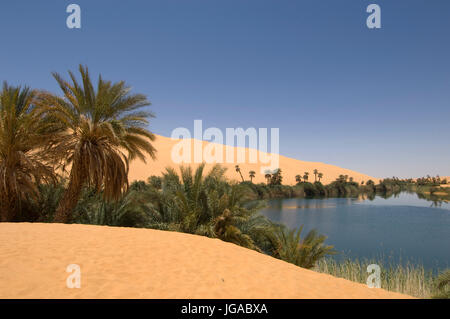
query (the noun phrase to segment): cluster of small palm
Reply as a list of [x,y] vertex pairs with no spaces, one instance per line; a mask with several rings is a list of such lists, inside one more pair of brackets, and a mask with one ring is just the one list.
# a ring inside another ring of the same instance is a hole
[[74,210],[74,219],[76,223],[113,226],[134,227],[147,227],[149,220],[149,209],[148,194],[140,187],[139,183],[133,183],[125,194],[121,198],[116,201],[106,201],[101,194],[96,194],[95,189],[89,188],[85,189],[77,205]]
[[273,249],[272,254],[275,257],[299,266],[306,268],[313,268],[319,260],[328,255],[336,254],[332,246],[325,245],[326,236],[320,235],[315,230],[311,230],[303,239],[301,236],[303,225],[297,230],[293,229],[291,230],[281,225],[277,226],[274,226],[274,230],[270,238],[272,249]]
[[155,228],[166,229],[218,238],[252,249],[257,249],[264,233],[270,233],[272,225],[268,220],[259,215],[257,211],[262,207],[262,202],[250,202],[247,196],[249,189],[243,185],[228,183],[224,176],[225,170],[219,166],[215,166],[205,175],[204,170],[204,165],[200,165],[194,172],[190,167],[180,167],[180,175],[174,169],[167,169],[161,179],[161,189],[151,186],[148,191],[150,206],[150,220],[149,227]]

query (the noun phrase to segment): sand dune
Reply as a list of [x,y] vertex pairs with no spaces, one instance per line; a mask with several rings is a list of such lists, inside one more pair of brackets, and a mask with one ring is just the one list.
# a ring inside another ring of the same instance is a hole
[[[181,233],[142,229],[84,225],[12,223],[0,223],[0,298],[189,298],[408,298],[409,296],[378,289],[304,269],[242,247],[215,239]],[[81,288],[67,288],[66,281],[71,274],[66,272],[68,264],[79,264],[81,272]]]
[[[315,182],[313,173],[314,169],[318,169],[324,175],[321,181],[325,184],[332,182],[340,175],[347,175],[354,178],[355,181],[359,182],[371,179],[377,183],[378,179],[361,173],[331,165],[318,162],[308,162],[281,156],[279,165],[282,170],[283,180],[283,184],[290,185],[295,184],[295,175],[303,175],[305,171],[310,172],[309,181]],[[177,168],[181,164],[173,163],[171,155],[172,149],[180,140],[173,139],[162,136],[158,136],[154,144],[158,151],[156,161],[148,159],[146,164],[139,160],[135,160],[131,163],[129,176],[130,181],[141,180],[145,180],[152,175],[161,175],[161,172],[167,167]],[[229,179],[236,180],[241,180],[240,176],[235,170],[235,165],[239,164],[245,180],[249,180],[248,173],[252,170],[256,172],[256,177],[252,180],[256,183],[265,182],[264,174],[261,173],[261,166],[265,167],[266,165],[262,163],[248,163],[249,155],[249,150],[245,149],[247,163],[237,163],[237,157],[235,163],[223,163],[222,165],[228,169],[226,175]],[[202,141],[203,149],[213,143]],[[267,154],[262,152],[258,152],[258,159],[261,154]],[[190,166],[196,167],[200,164],[191,164]],[[225,145],[225,150],[232,147]],[[235,155],[239,148],[235,148]],[[212,164],[207,164],[207,168],[211,166]]]

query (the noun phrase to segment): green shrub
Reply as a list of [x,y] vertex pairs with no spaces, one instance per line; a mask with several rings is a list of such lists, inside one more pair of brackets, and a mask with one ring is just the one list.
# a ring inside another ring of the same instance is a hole
[[331,255],[337,253],[333,250],[333,246],[328,246],[324,244],[326,236],[320,235],[317,234],[316,230],[311,230],[302,240],[301,235],[303,229],[303,225],[297,230],[290,230],[283,226],[279,225],[274,227],[274,230],[270,237],[272,248],[271,254],[276,258],[277,258],[304,268],[313,268],[319,260],[327,255]]

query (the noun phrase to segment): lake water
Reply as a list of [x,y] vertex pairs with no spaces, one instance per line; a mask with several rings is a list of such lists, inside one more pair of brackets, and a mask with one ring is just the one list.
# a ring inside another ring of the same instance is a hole
[[402,262],[421,263],[428,269],[444,269],[450,266],[450,204],[444,202],[437,205],[431,202],[417,197],[417,195],[404,192],[387,199],[378,196],[372,200],[361,198],[298,199],[278,199],[268,201],[268,208],[263,209],[261,213],[273,221],[284,224],[290,228],[297,228],[304,223],[304,236],[306,232],[314,228],[328,237],[325,243],[333,245],[340,253],[336,258],[348,257],[353,258],[374,258],[395,263]]

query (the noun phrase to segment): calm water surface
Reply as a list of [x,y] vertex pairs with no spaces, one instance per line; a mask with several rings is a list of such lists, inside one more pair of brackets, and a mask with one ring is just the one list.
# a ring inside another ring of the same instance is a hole
[[336,258],[348,257],[353,258],[374,258],[396,263],[401,262],[422,263],[426,268],[435,270],[450,267],[450,203],[444,202],[437,206],[431,202],[423,199],[419,199],[416,194],[402,193],[387,199],[380,197],[370,200],[362,198],[300,199],[292,199],[272,200],[268,202],[269,207],[260,212],[273,221],[284,224],[290,228],[297,228],[304,223],[304,231],[308,231],[314,228],[328,237],[326,243],[333,245],[340,253]]

